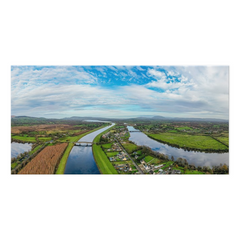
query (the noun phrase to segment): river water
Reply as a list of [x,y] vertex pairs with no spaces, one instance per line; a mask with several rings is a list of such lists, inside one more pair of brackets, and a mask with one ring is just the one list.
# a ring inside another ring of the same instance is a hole
[[23,153],[27,151],[31,150],[32,144],[30,143],[24,143],[12,142],[11,145],[11,158],[16,157],[21,153]]
[[[92,147],[76,146],[74,146],[71,151],[68,158],[65,169],[64,174],[100,174],[100,173],[94,159],[92,151]],[[78,142],[93,142],[94,138],[99,134],[108,129],[114,125],[116,124],[112,123],[111,125],[98,130],[87,135],[80,139]]]
[[[166,144],[161,143],[150,138],[145,134],[141,132],[130,132],[130,136],[129,140],[140,146],[143,145],[149,147],[154,151],[156,151],[164,154],[169,156],[170,159],[172,155],[173,156],[175,160],[180,157],[185,158],[188,162],[189,164],[193,164],[197,167],[198,166],[210,166],[208,167],[216,166],[221,164],[225,164],[229,165],[229,153],[208,153],[192,151],[186,151],[183,149],[176,148],[168,145]],[[129,131],[138,131],[138,130],[131,126],[127,127]]]

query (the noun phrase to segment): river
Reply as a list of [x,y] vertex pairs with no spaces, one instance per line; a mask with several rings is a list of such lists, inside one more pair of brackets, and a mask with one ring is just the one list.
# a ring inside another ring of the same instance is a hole
[[[170,159],[172,155],[173,156],[175,160],[180,157],[185,158],[188,162],[189,164],[193,164],[197,167],[198,166],[210,166],[208,167],[216,166],[221,164],[225,164],[229,165],[229,153],[208,153],[192,151],[186,151],[183,149],[173,147],[166,144],[161,143],[148,137],[147,135],[139,131],[140,132],[130,132],[130,136],[129,140],[140,146],[144,145],[151,148],[154,151],[156,151],[164,154],[169,156]],[[138,130],[131,126],[127,126],[128,130],[131,131],[138,131]]]
[[11,145],[11,158],[17,157],[20,153],[23,153],[27,151],[31,150],[32,144],[30,143],[24,143],[12,142]]
[[[74,146],[71,151],[68,158],[65,169],[64,174],[100,174],[92,153],[92,147],[76,146]],[[87,135],[80,139],[78,142],[93,142],[94,138],[99,134],[106,130],[115,125],[115,123],[112,123],[111,125],[98,130]]]

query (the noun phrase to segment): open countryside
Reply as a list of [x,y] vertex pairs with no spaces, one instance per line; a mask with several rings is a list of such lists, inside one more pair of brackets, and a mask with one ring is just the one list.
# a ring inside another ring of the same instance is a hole
[[11,70],[12,74],[11,151],[11,174],[130,174],[135,175],[142,174],[163,175],[178,174],[229,174],[229,135],[228,82],[228,67],[222,66],[211,67],[197,66],[188,67],[168,66],[162,67],[156,66],[12,66]]
[[[228,160],[228,128],[228,123],[223,123],[195,122],[151,120],[128,119],[114,121],[115,123],[107,121],[89,121],[74,118],[65,120],[45,119],[45,125],[38,126],[36,118],[31,126],[32,118],[24,117],[14,117],[13,135],[12,140],[13,147],[17,144],[31,144],[31,148],[24,152],[20,152],[18,156],[12,158],[11,163],[11,170],[12,174],[225,174],[229,173]],[[23,128],[21,121],[28,119],[28,123]],[[196,161],[195,156],[200,156]],[[165,151],[166,146],[170,149]],[[187,124],[192,127],[186,127]],[[202,162],[198,161],[203,158]]]

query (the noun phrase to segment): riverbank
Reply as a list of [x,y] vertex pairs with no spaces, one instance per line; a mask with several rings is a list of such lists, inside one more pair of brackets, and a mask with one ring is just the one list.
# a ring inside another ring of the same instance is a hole
[[194,165],[197,167],[202,167],[207,166],[211,168],[215,166],[225,165],[223,164],[229,165],[229,153],[227,152],[221,152],[213,153],[197,151],[192,151],[188,149],[180,148],[169,145],[171,144],[163,143],[147,135],[149,133],[137,132],[131,132],[135,130],[135,128],[130,126],[128,126],[128,130],[130,130],[130,139],[129,140],[133,142],[137,145],[139,146],[143,146],[144,145],[150,148],[155,152],[158,152],[168,156],[169,160],[170,159],[174,158],[175,160],[179,158],[183,158],[187,160],[190,165]]
[[167,144],[170,146],[183,149],[189,151],[194,151],[210,153],[221,153],[228,152],[229,150],[227,146],[219,141],[218,141],[213,138],[209,136],[195,135],[187,135],[171,133],[151,134],[144,132],[148,137],[152,139],[162,143]]
[[100,145],[97,145],[98,142],[99,144],[102,135],[103,135],[112,129],[115,126],[112,126],[112,127],[103,132],[96,136],[94,140],[93,141],[92,151],[93,153],[94,159],[98,168],[100,172],[100,173],[105,174],[118,174],[117,170],[115,169],[102,149]]
[[[70,143],[69,143],[61,159],[57,169],[56,174],[64,174],[65,169],[68,158],[71,151],[74,145],[74,143]],[[101,129],[107,126],[102,126],[100,127],[99,127],[90,131],[77,136],[75,136],[70,139],[69,140],[68,138],[69,142],[75,142],[79,141],[82,137],[86,136],[86,135]]]

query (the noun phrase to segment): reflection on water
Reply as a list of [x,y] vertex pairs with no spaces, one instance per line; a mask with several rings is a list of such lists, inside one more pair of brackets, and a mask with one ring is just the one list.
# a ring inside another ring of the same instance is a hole
[[[208,166],[210,167],[215,165],[225,164],[229,165],[229,153],[208,153],[191,151],[187,151],[173,147],[170,146],[166,144],[161,143],[150,138],[148,136],[141,132],[130,132],[130,136],[129,140],[137,144],[138,145],[144,145],[151,148],[154,151],[160,152],[167,155],[171,158],[171,156],[173,156],[175,160],[180,157],[187,159],[187,160],[189,164],[193,164],[196,166]],[[134,131],[135,129],[134,127],[128,126],[128,130],[130,131]]]
[[31,150],[32,144],[30,143],[22,143],[12,142],[11,145],[11,158],[16,157],[21,153],[23,153],[29,150]]
[[94,157],[93,159],[92,148],[90,147],[86,147],[74,146],[71,151],[70,155],[69,155],[64,174],[98,174],[100,173],[95,162]]
[[[95,162],[92,151],[92,147],[74,146],[71,151],[69,155],[65,169],[65,174],[98,174],[100,173]],[[96,131],[85,136],[78,141],[80,142],[93,142],[94,139],[97,135],[111,127],[116,124],[111,124],[111,125]]]

